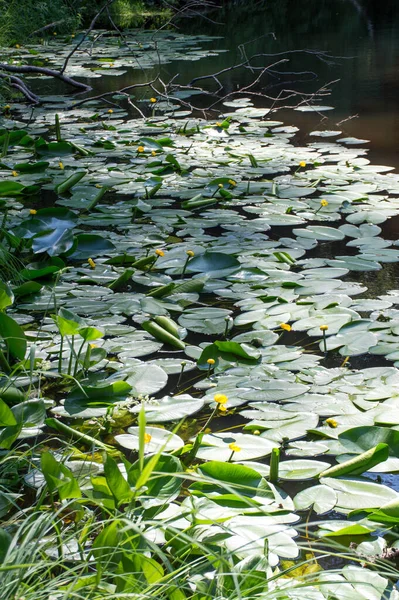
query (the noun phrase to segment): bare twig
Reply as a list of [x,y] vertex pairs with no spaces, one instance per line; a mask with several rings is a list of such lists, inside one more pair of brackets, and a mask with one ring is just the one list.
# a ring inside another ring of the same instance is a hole
[[116,0],[108,0],[93,18],[89,27],[79,41],[67,56],[61,69],[59,74],[63,74],[65,71],[69,61],[85,40],[93,29],[96,22],[103,12],[109,8],[109,6]]
[[28,37],[32,37],[40,33],[44,32],[57,26],[65,22],[68,19],[62,19],[57,21],[56,21],[44,26],[39,29],[32,32],[28,35]]
[[103,99],[116,94],[121,94],[121,95],[125,94],[132,89],[137,88],[150,86],[156,82],[157,78],[156,78],[151,81],[143,83],[133,84],[131,85],[116,91],[107,92],[94,96],[86,98],[75,103],[70,108],[75,108],[84,104],[90,101],[95,100]]

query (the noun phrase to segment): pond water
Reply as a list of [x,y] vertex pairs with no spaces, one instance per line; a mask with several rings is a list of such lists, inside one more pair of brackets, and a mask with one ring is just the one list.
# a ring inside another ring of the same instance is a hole
[[[161,70],[162,78],[167,81],[179,74],[178,82],[186,85],[192,78],[220,71],[243,61],[240,46],[244,44],[247,56],[263,53],[274,54],[307,50],[327,52],[332,58],[320,60],[306,53],[288,54],[276,58],[289,58],[289,62],[274,68],[282,73],[264,78],[261,86],[267,94],[274,97],[286,88],[311,93],[332,81],[338,80],[331,88],[331,97],[322,102],[336,107],[333,113],[325,113],[321,118],[316,115],[284,111],[277,114],[279,119],[299,126],[301,141],[306,141],[306,133],[315,128],[341,129],[346,135],[369,139],[370,157],[373,163],[399,167],[399,155],[397,144],[399,136],[399,3],[395,0],[307,0],[301,3],[288,0],[275,0],[267,3],[253,3],[251,8],[230,3],[223,9],[179,21],[176,30],[180,33],[209,35],[221,37],[204,45],[206,49],[222,49],[226,51],[193,63],[176,59]],[[119,78],[107,77],[94,82],[95,88],[102,92],[133,83],[145,80],[145,75],[135,70]],[[241,69],[224,74],[221,79],[227,91],[252,83],[254,76],[249,70]],[[203,81],[205,89],[215,90],[215,83]],[[302,75],[288,75],[283,72],[306,72]],[[265,101],[254,98],[254,103],[264,105]],[[274,63],[272,56],[268,61],[264,65]],[[157,72],[149,70],[150,77]]]

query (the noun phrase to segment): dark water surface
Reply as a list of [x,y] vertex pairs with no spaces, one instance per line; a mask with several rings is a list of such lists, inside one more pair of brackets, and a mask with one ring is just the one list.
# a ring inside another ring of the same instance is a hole
[[[313,71],[318,78],[309,75],[281,75],[267,76],[262,80],[264,93],[276,97],[284,88],[295,89],[310,93],[333,80],[340,79],[332,87],[331,97],[319,103],[333,105],[336,110],[324,113],[324,120],[315,114],[284,111],[277,113],[278,118],[298,126],[303,133],[319,128],[340,129],[344,134],[370,140],[370,158],[373,163],[399,166],[399,0],[306,0],[301,2],[290,0],[270,0],[264,3],[249,2],[240,7],[229,1],[227,9],[206,15],[224,24],[220,25],[201,20],[181,22],[181,30],[188,33],[206,33],[212,35],[223,35],[224,39],[211,44],[216,47],[229,49],[226,53],[194,63],[176,62],[168,66],[171,73],[181,73],[181,80],[186,81],[193,77],[221,69],[243,60],[239,45],[245,43],[246,54],[275,53],[305,49],[327,51],[330,55],[344,58],[331,58],[327,62],[305,54],[287,55],[291,62],[275,67],[281,71]],[[248,71],[241,70],[226,75],[223,80],[228,90],[251,83],[254,76]]]
[[[286,53],[290,54],[260,58],[257,66],[273,64],[279,59],[288,58],[288,62],[276,66],[273,73],[264,76],[255,89],[275,98],[287,88],[311,94],[335,79],[330,97],[316,103],[334,105],[335,110],[320,114],[283,111],[276,112],[274,117],[300,127],[299,142],[304,143],[311,140],[306,133],[315,129],[341,129],[344,135],[368,139],[369,157],[374,164],[387,164],[399,169],[399,0],[265,0],[260,2],[254,1],[244,2],[226,2],[224,8],[200,13],[195,17],[180,19],[170,30],[171,37],[176,32],[193,35],[200,34],[218,37],[202,46],[207,49],[224,49],[222,53],[195,61],[177,60],[161,67],[161,76],[165,82],[177,76],[177,83],[188,84],[193,78],[216,72],[241,62],[244,55]],[[131,70],[119,77],[106,77],[90,81],[96,92],[104,92],[148,80],[156,74],[158,68],[143,72]],[[251,83],[257,75],[243,68],[225,73],[221,78],[226,93]],[[319,58],[308,53],[294,52],[300,50],[316,50],[328,53],[331,58]],[[193,96],[193,103],[203,106],[210,105],[209,99]],[[211,91],[217,89],[214,80],[201,81],[202,86]],[[271,100],[253,98],[257,106],[271,106]]]

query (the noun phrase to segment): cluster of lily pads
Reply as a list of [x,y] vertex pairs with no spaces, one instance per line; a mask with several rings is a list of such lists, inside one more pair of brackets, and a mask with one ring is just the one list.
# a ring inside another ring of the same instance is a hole
[[[148,120],[128,119],[125,110],[94,104],[62,111],[56,106],[35,109],[26,124],[21,106],[13,106],[14,119],[4,118],[0,139],[1,274],[0,295],[0,445],[6,457],[26,443],[46,442],[54,432],[81,450],[36,452],[24,476],[24,484],[43,493],[44,485],[63,502],[140,515],[158,521],[141,532],[149,545],[146,567],[140,562],[148,584],[157,555],[151,544],[167,547],[169,559],[181,552],[188,534],[198,547],[215,545],[233,559],[230,567],[274,575],[282,560],[297,560],[303,550],[298,538],[302,517],[309,512],[320,521],[315,534],[323,540],[358,541],[357,558],[381,556],[387,547],[398,548],[399,496],[395,476],[399,468],[399,290],[391,289],[392,264],[399,263],[398,243],[384,238],[384,223],[399,213],[399,176],[388,167],[371,165],[359,139],[341,137],[341,131],[314,131],[307,146],[294,146],[296,128],[269,118],[268,110],[256,108],[246,98],[225,103],[225,111],[219,122],[154,112]],[[293,578],[273,582],[289,598],[398,598],[388,579],[368,569],[348,565],[341,576],[317,573],[318,581],[297,589]],[[86,539],[80,550],[99,560],[98,548],[122,526],[119,522]],[[200,597],[215,563],[210,558],[190,582],[190,589]],[[14,514],[20,496],[4,489],[0,492],[2,517]],[[370,297],[358,271],[377,278],[379,297]],[[360,367],[365,354],[379,357],[379,366]],[[259,594],[272,585],[259,575]],[[95,448],[105,452],[106,460],[92,460]],[[13,548],[9,532],[3,559]],[[133,584],[127,579],[119,589],[127,593]],[[125,566],[123,551],[114,573]],[[336,519],[323,519],[332,510]]]

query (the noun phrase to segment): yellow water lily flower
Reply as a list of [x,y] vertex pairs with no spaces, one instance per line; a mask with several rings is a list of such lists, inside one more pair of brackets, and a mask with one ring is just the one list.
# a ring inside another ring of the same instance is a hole
[[227,406],[222,404],[220,405],[218,405],[218,410],[223,413],[227,412],[228,410]]
[[109,109],[107,112],[110,114],[113,114],[114,110],[113,112],[113,109]]
[[299,164],[299,166],[303,168],[306,167],[307,163],[304,161],[300,161]]
[[150,99],[150,103],[151,103],[153,104],[157,102],[157,99],[153,97],[151,98]]
[[329,327],[327,326],[329,325],[323,324],[325,325],[321,325],[319,329],[324,332],[325,331],[327,331]]
[[224,188],[224,185],[221,183],[219,183],[218,186],[220,188]]
[[4,111],[6,111],[10,110],[11,106],[8,104],[4,106]]
[[145,151],[144,147],[142,146],[140,146],[137,148],[137,152],[142,153]]
[[15,44],[15,48],[20,49],[21,48],[20,44]]
[[291,325],[290,325],[286,323],[281,323],[280,326],[281,329],[285,331],[290,332],[292,329]]
[[93,259],[92,258],[88,258],[88,263],[92,269],[95,269],[96,265]]
[[156,255],[161,257],[165,256],[165,252],[164,251],[160,249],[156,249],[155,252]]
[[37,214],[37,210],[33,209],[30,209],[29,214],[31,215],[35,215]]
[[323,198],[320,202],[320,204],[323,208],[324,207],[328,206],[328,201],[324,199]]
[[144,439],[144,443],[147,444],[151,441],[152,437],[150,434],[146,433],[145,432]]
[[14,170],[12,172],[12,176],[15,177],[19,176],[18,175],[18,172]]
[[235,181],[231,179],[229,180],[228,181],[228,182],[231,186],[235,187],[237,185],[236,181]]
[[152,156],[156,156],[157,154],[155,150],[152,150],[151,153]]
[[327,418],[325,422],[328,426],[332,428],[336,428],[338,426],[338,422],[332,418]]
[[207,359],[207,364],[212,365],[216,364],[215,363],[215,360],[211,358]]
[[233,452],[239,452],[241,451],[241,447],[237,445],[237,444],[233,442],[234,443],[229,444],[229,449]]
[[195,255],[194,251],[190,250],[187,250],[186,253],[189,257],[194,257]]
[[218,393],[214,395],[214,401],[218,404],[225,404],[228,402],[228,398],[226,395]]
[[59,168],[62,170],[64,170],[64,166],[62,162],[60,160],[59,164]]

